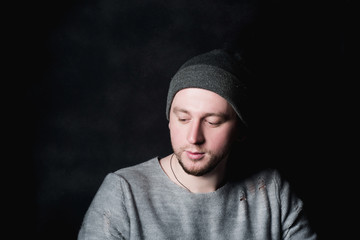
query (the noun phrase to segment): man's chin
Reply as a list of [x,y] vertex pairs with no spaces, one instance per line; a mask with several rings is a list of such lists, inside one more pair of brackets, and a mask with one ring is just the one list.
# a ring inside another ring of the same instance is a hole
[[184,171],[188,174],[194,176],[202,176],[208,173],[209,171],[205,168],[188,167],[183,165],[183,164],[180,163]]
[[195,176],[202,176],[212,171],[217,165],[217,163],[213,163],[208,159],[205,156],[199,159],[194,159],[186,157],[183,158],[179,160],[180,165],[187,174]]

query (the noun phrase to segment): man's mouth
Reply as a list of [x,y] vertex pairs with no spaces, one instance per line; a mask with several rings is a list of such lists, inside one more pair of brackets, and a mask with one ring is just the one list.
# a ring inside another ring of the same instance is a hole
[[202,159],[205,155],[205,153],[204,152],[200,152],[186,151],[186,153],[189,159],[194,160],[198,160]]

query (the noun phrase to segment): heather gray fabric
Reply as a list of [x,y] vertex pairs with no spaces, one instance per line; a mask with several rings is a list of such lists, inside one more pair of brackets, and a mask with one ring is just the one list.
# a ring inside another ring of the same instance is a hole
[[184,239],[188,240],[195,239],[217,240],[222,239],[264,240],[271,239],[312,240],[316,239],[316,235],[312,233],[302,210],[303,206],[302,202],[290,191],[288,183],[282,180],[277,172],[272,170],[261,172],[240,183],[228,183],[215,192],[202,194],[193,194],[173,183],[162,170],[157,157],[144,163],[108,174],[94,198],[86,214],[78,236],[78,240],[129,239],[148,239],[153,240]]
[[216,93],[226,99],[234,109],[237,114],[245,126],[246,124],[246,107],[247,103],[246,84],[250,76],[237,56],[220,49],[216,49],[207,53],[194,57],[181,66],[170,82],[167,99],[166,114],[168,120],[172,101],[176,93],[181,90],[187,88],[199,88],[209,90]]

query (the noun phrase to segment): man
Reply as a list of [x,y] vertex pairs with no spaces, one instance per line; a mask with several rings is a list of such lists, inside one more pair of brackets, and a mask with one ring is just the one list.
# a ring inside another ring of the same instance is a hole
[[[234,153],[233,149],[243,138],[247,124],[246,115],[246,82],[249,76],[236,56],[223,50],[215,50],[195,57],[186,62],[172,78],[168,93],[166,114],[168,119],[172,146],[174,153],[161,159],[155,158],[138,165],[127,168],[108,174],[103,182],[85,216],[78,239],[257,239],[316,239],[316,235],[311,230],[303,212],[303,203],[291,191],[287,182],[283,181],[278,173],[272,170],[261,171],[245,178],[242,173],[243,168],[233,169],[234,163],[243,161],[242,156]],[[242,163],[244,169],[247,164]]]

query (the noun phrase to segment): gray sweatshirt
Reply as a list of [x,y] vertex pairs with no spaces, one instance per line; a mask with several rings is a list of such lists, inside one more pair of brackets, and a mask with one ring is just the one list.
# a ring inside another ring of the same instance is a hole
[[214,192],[208,193],[191,193],[172,182],[163,171],[157,157],[148,161],[132,167],[122,169],[107,175],[95,196],[85,216],[78,236],[79,240],[112,239],[184,239],[188,240],[193,239],[219,240],[226,239],[256,239],[260,240],[273,239],[313,240],[317,237],[311,230],[302,210],[304,203],[289,190],[289,184],[281,179],[279,174],[273,170],[268,170],[257,174],[241,182],[229,182]]

